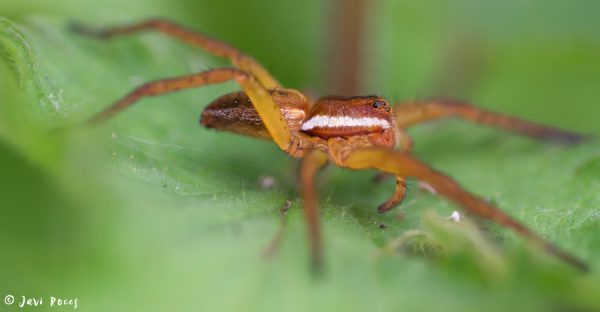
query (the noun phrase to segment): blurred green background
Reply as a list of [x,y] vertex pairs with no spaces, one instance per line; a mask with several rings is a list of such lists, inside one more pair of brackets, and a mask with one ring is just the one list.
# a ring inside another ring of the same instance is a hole
[[[238,89],[231,83],[149,99],[97,128],[53,132],[48,130],[86,118],[144,81],[225,66],[225,62],[159,35],[147,34],[104,42],[78,36],[66,30],[69,21],[77,20],[96,26],[120,24],[157,16],[170,18],[233,44],[260,60],[284,85],[320,95],[332,90],[327,70],[336,47],[332,45],[331,19],[343,9],[331,1],[168,1],[164,0],[96,1],[0,1],[0,249],[0,295],[77,298],[82,311],[206,310],[215,311],[397,310],[492,311],[600,311],[600,145],[594,142],[572,147],[543,143],[459,121],[447,121],[415,128],[416,154],[567,250],[586,260],[594,270],[583,275],[547,256],[506,230],[492,225],[482,231],[443,220],[457,207],[419,190],[414,181],[401,208],[382,216],[374,210],[394,190],[392,184],[371,184],[372,172],[350,172],[331,167],[321,175],[321,203],[326,252],[326,274],[317,280],[310,276],[304,226],[295,184],[296,164],[270,143],[202,129],[197,122],[201,109],[217,96]],[[439,0],[417,1],[371,0],[366,4],[360,93],[378,93],[394,101],[443,96],[468,100],[484,107],[576,131],[600,135],[600,2],[589,0],[561,1],[447,1]],[[261,254],[279,227],[278,210],[288,198],[293,201],[281,249],[275,257],[267,259]],[[278,184],[265,191],[257,181],[262,176],[273,176]],[[19,307],[0,304],[0,310],[16,311]],[[51,310],[47,303],[33,310]]]

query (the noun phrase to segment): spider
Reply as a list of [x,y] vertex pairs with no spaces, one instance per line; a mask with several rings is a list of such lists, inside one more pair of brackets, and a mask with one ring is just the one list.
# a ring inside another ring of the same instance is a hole
[[496,207],[464,189],[450,177],[432,168],[411,155],[412,141],[405,130],[411,126],[446,117],[457,117],[539,139],[570,143],[582,141],[584,136],[478,108],[464,102],[441,100],[416,101],[393,106],[383,97],[373,95],[348,97],[328,96],[311,101],[300,91],[283,87],[268,71],[252,57],[223,42],[164,19],[151,19],[130,25],[96,30],[80,25],[73,25],[73,30],[85,35],[101,38],[108,38],[143,31],[157,31],[185,42],[220,57],[228,58],[234,67],[213,69],[198,73],[146,83],[87,120],[87,124],[97,124],[109,118],[145,97],[156,96],[181,90],[232,81],[238,82],[242,90],[221,96],[206,107],[200,117],[200,122],[204,127],[273,141],[282,151],[295,158],[300,158],[300,190],[308,232],[312,265],[317,269],[321,267],[323,257],[315,177],[319,170],[329,163],[345,168],[356,170],[374,169],[395,177],[396,187],[390,199],[378,207],[378,213],[386,213],[402,202],[406,189],[406,179],[410,177],[429,184],[437,193],[461,207],[468,213],[491,220],[514,231],[557,258],[583,271],[589,269],[585,263],[549,242]]

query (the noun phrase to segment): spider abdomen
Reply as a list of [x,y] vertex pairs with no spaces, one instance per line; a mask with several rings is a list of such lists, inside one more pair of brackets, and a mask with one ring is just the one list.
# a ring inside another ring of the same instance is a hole
[[[206,127],[235,133],[248,136],[267,139],[271,137],[247,94],[242,91],[224,95],[218,98],[208,105],[203,112],[200,119],[200,123]],[[284,117],[288,124],[290,131],[299,131],[302,123],[307,114],[308,106],[307,100],[302,94],[295,90],[289,89],[268,90],[275,102],[280,108]]]

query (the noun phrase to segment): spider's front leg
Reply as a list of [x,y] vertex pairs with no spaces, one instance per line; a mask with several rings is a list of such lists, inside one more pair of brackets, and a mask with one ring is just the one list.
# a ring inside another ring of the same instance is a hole
[[[400,204],[404,198],[407,189],[406,182],[406,178],[397,174],[395,178],[396,182],[395,192],[389,200],[382,204],[378,206],[377,211],[380,213],[385,213],[389,211]],[[391,177],[391,175],[383,173],[379,173],[376,177],[382,180],[388,177]]]
[[181,90],[200,87],[206,85],[222,83],[228,81],[233,80],[237,82],[247,94],[272,138],[275,143],[284,151],[288,151],[291,147],[293,139],[290,133],[288,126],[283,117],[280,108],[274,101],[272,97],[263,86],[253,75],[241,70],[233,68],[221,68],[190,75],[156,81],[147,83],[137,88],[111,106],[105,109],[89,119],[88,122],[93,124],[101,122],[109,118],[128,107],[132,105],[144,97],[161,95]]
[[[380,213],[385,213],[391,210],[402,202],[406,193],[407,188],[406,183],[406,177],[395,175],[395,192],[389,200],[382,204],[378,206],[377,211]],[[407,131],[403,129],[399,128],[397,130],[398,144],[401,151],[409,153],[412,152],[413,142]],[[390,174],[385,172],[378,172],[373,178],[373,182],[380,183],[385,181],[394,176]]]
[[[438,119],[452,117],[462,118],[477,123],[496,127],[538,139],[556,141],[566,143],[577,143],[589,137],[578,134],[528,121],[518,118],[486,110],[461,102],[442,100],[430,100],[396,105],[393,110],[399,141],[400,150],[406,154],[412,151],[413,143],[406,129],[419,124]],[[405,191],[398,183],[404,181],[402,176],[396,176],[397,185],[395,193],[392,199],[379,207],[378,212],[387,212],[396,205],[400,203]],[[381,182],[392,176],[388,173],[382,172],[373,177],[375,182]]]
[[367,148],[353,151],[346,155],[339,165],[353,169],[376,169],[397,175],[416,178],[431,185],[439,194],[463,207],[466,211],[494,221],[513,230],[518,234],[538,245],[550,254],[583,271],[587,271],[588,267],[585,263],[552,244],[509,216],[501,210],[467,191],[451,178],[444,174],[433,169],[407,153],[395,152],[391,150],[375,148]]
[[430,100],[428,101],[418,101],[397,105],[394,108],[395,121],[398,128],[402,130],[415,125],[443,118],[454,117],[461,118],[476,123],[492,126],[534,138],[544,140],[555,141],[565,143],[578,143],[590,137],[575,133],[521,119],[519,118],[485,110],[474,106],[464,102],[444,100]]

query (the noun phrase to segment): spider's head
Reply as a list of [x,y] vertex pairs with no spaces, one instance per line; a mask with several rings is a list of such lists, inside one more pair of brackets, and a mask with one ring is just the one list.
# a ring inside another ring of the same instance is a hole
[[379,96],[342,97],[335,96],[321,98],[314,105],[310,115],[305,121],[302,126],[302,130],[310,134],[322,137],[328,137],[362,135],[374,133],[381,133],[394,128],[394,124],[390,105],[385,99]]

